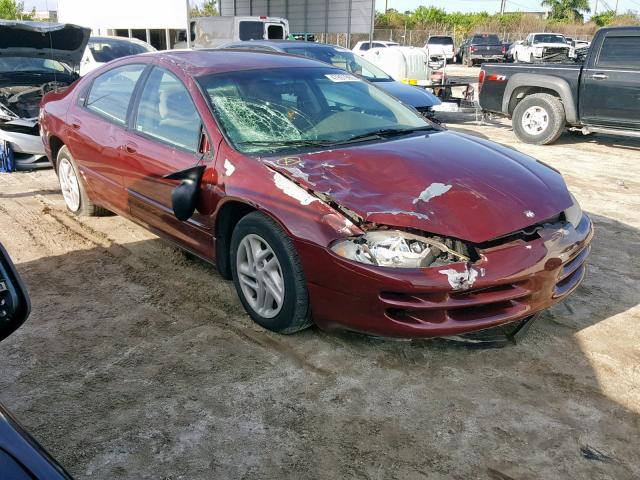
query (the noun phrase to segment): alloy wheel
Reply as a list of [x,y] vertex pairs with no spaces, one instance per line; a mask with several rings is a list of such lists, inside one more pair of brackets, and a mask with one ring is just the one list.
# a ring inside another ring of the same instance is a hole
[[539,106],[532,106],[525,111],[522,117],[521,122],[522,127],[526,133],[533,136],[537,136],[546,130],[550,121],[548,112],[543,108]]
[[62,193],[65,203],[70,211],[75,212],[79,210],[80,206],[80,188],[77,176],[71,162],[66,158],[62,158],[58,167],[58,175]]
[[284,301],[284,278],[281,266],[271,246],[261,237],[255,234],[248,234],[241,241],[238,247],[236,258],[236,263],[238,279],[244,297],[254,311],[265,318],[273,318],[281,311]]

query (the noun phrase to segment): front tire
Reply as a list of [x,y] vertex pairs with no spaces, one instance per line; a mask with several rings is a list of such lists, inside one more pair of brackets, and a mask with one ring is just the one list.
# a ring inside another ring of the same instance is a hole
[[236,290],[245,309],[252,319],[264,328],[278,333],[289,334],[305,329],[312,324],[307,287],[299,257],[289,237],[273,220],[259,212],[252,212],[241,219],[236,226],[232,235],[230,253],[230,260],[232,275]]
[[90,199],[82,182],[76,162],[66,146],[63,146],[59,151],[56,160],[56,171],[66,207],[72,213],[79,216],[98,216],[108,214],[107,210],[94,204]]
[[528,95],[517,105],[513,113],[512,122],[514,132],[519,140],[525,143],[544,145],[552,143],[557,140],[564,130],[566,118],[563,106],[559,99],[549,94],[541,93]]

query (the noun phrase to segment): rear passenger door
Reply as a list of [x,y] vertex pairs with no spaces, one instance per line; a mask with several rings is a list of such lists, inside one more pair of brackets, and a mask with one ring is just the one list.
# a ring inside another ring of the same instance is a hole
[[607,33],[600,46],[595,45],[599,50],[594,52],[594,57],[583,71],[580,92],[580,111],[582,122],[587,124],[627,128],[640,128],[640,36],[637,32],[621,31],[614,31]]
[[128,206],[125,193],[122,187],[123,167],[119,153],[119,148],[125,131],[130,102],[136,86],[147,64],[129,64],[108,70],[95,78],[89,87],[80,92],[74,104],[68,112],[68,146],[94,199],[100,204],[121,214],[128,214]]
[[180,79],[166,69],[156,66],[151,70],[137,95],[130,120],[130,127],[123,142],[121,154],[128,167],[124,176],[124,186],[127,192],[132,216],[147,226],[170,237],[183,246],[200,255],[212,258],[212,228],[210,217],[197,212],[187,221],[179,221],[173,213],[171,195],[178,182],[163,178],[168,174],[203,164],[208,168],[213,168],[213,157],[209,147],[209,138],[203,128],[203,124],[189,92]]

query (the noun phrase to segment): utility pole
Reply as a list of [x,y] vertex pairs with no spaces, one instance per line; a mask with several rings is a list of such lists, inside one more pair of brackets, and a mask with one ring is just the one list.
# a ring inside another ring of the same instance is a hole
[[618,13],[618,5],[619,1],[617,0],[616,0],[615,13],[616,17]]
[[506,6],[506,0],[501,0],[500,13],[502,15],[504,14]]
[[385,7],[384,12],[386,15],[388,8],[388,0],[385,0]]
[[598,0],[595,0],[594,16],[598,15],[597,14],[598,8]]

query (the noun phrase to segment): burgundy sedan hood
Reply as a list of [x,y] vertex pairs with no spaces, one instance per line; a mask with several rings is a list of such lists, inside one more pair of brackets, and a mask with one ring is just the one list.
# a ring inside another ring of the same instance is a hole
[[554,217],[573,204],[561,174],[525,155],[491,142],[447,131],[439,131],[425,135],[406,137],[392,141],[317,152],[291,157],[269,158],[268,163],[309,190],[327,195],[335,202],[371,222],[399,227],[411,227],[424,231],[478,243],[499,237]]

